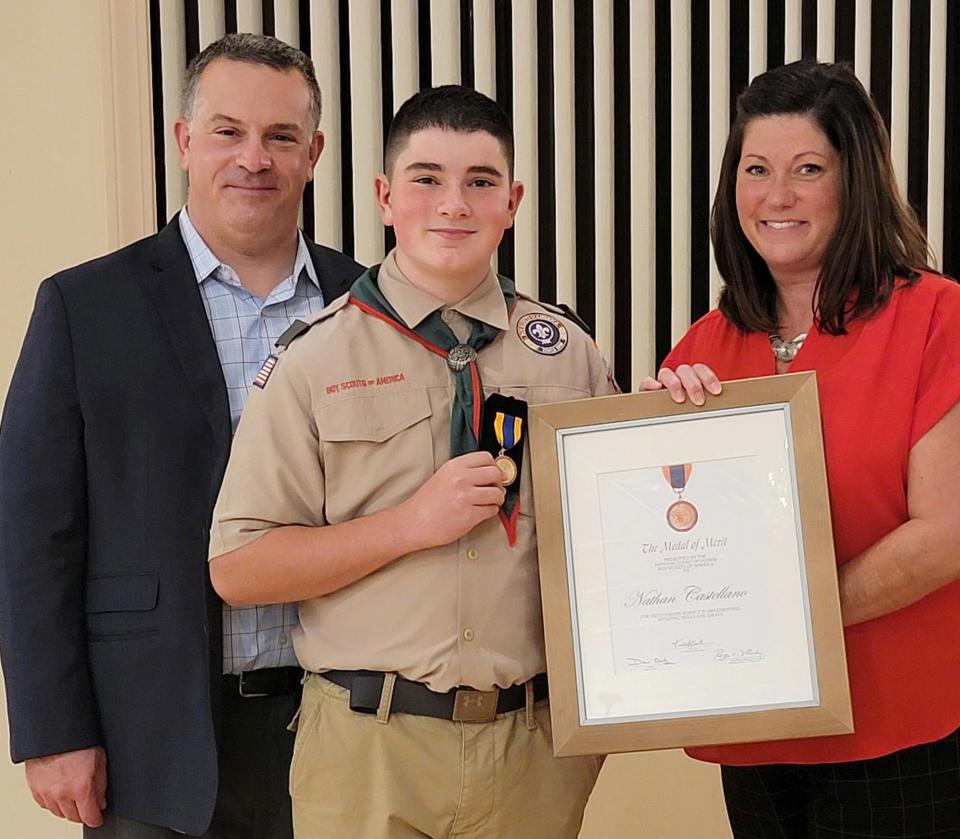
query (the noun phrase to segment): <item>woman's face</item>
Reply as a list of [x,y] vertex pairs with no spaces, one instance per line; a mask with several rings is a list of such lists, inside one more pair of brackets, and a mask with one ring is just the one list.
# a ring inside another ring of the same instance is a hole
[[739,220],[745,236],[766,263],[774,279],[780,282],[816,281],[827,247],[837,227],[840,209],[841,182],[840,157],[822,131],[808,117],[801,115],[775,115],[756,119],[747,126],[743,140],[736,182],[736,201]]

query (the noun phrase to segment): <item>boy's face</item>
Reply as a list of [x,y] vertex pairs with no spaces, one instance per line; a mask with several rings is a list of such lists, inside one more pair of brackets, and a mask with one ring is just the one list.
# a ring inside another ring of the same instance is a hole
[[505,229],[511,227],[523,194],[523,184],[509,180],[507,163],[498,140],[486,131],[458,132],[430,127],[413,133],[398,156],[391,172],[377,177],[375,186],[383,223],[394,227],[397,244],[397,258],[400,269],[415,284],[419,276],[440,281],[454,289],[464,288],[466,293],[484,277]]

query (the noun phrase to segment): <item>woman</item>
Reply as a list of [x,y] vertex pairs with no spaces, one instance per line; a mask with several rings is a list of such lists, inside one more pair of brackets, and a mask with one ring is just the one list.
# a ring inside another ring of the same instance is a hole
[[799,62],[759,75],[742,95],[725,152],[711,221],[716,260],[726,283],[717,308],[694,325],[667,358],[658,379],[682,402],[678,385],[700,378],[712,393],[720,380],[810,370],[817,371],[855,730],[849,735],[691,749],[693,757],[721,764],[727,809],[735,837],[853,837],[960,836],[960,464],[960,286],[928,270],[925,234],[897,191],[885,128],[867,93],[847,66]]

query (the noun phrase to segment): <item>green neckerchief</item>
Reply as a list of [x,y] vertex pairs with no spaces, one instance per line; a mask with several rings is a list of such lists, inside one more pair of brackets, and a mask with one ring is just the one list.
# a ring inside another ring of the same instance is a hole
[[[418,339],[427,349],[446,358],[449,352],[461,342],[443,320],[439,310],[435,310],[413,329],[408,328],[380,291],[377,281],[379,266],[372,266],[356,280],[350,291],[351,297],[365,308],[388,319],[395,328]],[[471,361],[459,370],[449,367],[455,378],[455,393],[451,416],[450,439],[451,457],[479,450],[483,394],[479,371],[475,361]],[[466,345],[476,352],[491,343],[502,330],[481,321],[474,320],[472,330]],[[512,308],[516,297],[516,289],[512,280],[498,275],[499,284],[509,312]]]

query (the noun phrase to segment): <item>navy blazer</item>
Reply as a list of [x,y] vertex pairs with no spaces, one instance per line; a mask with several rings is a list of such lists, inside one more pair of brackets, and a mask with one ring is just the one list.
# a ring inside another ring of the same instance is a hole
[[[107,749],[108,809],[125,817],[194,834],[203,834],[212,818],[217,790],[216,724],[222,656],[220,601],[212,591],[207,571],[208,526],[228,456],[231,430],[226,386],[194,272],[175,218],[159,233],[107,256],[57,274],[42,283],[0,423],[0,640],[14,761],[99,745]],[[339,252],[307,243],[327,303],[344,293],[363,268]]]

